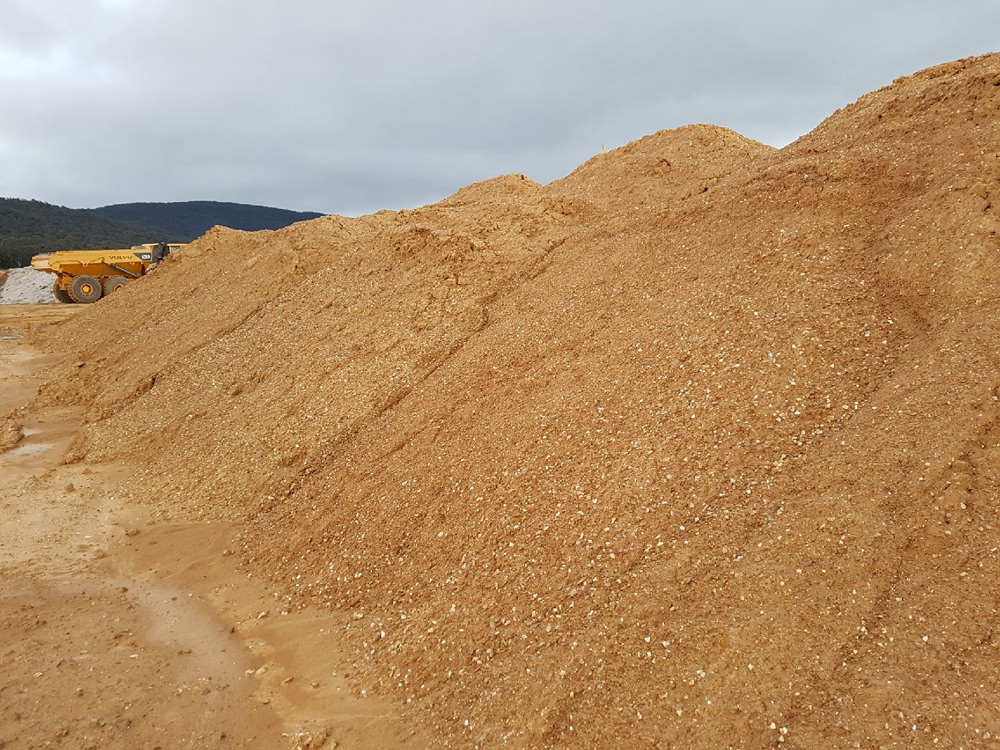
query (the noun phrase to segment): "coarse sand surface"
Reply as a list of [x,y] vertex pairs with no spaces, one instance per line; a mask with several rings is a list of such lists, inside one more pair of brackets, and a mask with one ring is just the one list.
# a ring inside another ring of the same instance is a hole
[[86,428],[70,460],[130,462],[125,491],[161,519],[226,521],[238,528],[236,546],[244,571],[266,580],[285,607],[325,606],[350,615],[342,630],[356,663],[352,688],[386,696],[442,745],[461,747],[988,747],[1000,733],[1000,645],[997,580],[1000,573],[1000,242],[1000,54],[922,70],[837,111],[811,133],[779,151],[707,124],[660,132],[593,159],[546,187],[514,174],[469,186],[434,206],[351,219],[329,216],[273,232],[211,231],[149,276],[39,335],[40,344],[70,356],[39,398],[86,406]]

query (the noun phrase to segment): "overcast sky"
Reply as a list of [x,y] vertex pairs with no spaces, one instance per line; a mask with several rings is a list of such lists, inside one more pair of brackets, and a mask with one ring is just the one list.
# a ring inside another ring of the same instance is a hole
[[721,125],[778,147],[809,131],[836,109],[898,77],[941,62],[1000,49],[999,0],[829,1],[504,0],[0,0],[0,196],[36,199],[77,208],[138,201],[221,200],[356,216],[382,208],[409,208],[436,201],[471,182],[518,171],[543,184],[563,176],[591,156],[659,130],[701,121]]

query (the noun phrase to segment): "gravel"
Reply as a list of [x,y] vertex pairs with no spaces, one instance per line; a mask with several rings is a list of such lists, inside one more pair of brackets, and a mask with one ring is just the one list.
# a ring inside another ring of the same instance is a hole
[[57,302],[52,292],[52,288],[55,277],[50,274],[27,267],[10,269],[7,273],[7,282],[0,287],[0,304],[48,304]]

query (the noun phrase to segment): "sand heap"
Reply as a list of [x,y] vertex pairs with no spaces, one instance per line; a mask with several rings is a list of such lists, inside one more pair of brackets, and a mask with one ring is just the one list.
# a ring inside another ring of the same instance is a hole
[[353,613],[347,632],[362,668],[359,683],[392,694],[454,745],[864,746],[901,745],[981,746],[1000,731],[997,594],[1000,439],[1000,259],[994,203],[1000,194],[1000,55],[930,69],[869,95],[780,152],[708,125],[663,132],[594,159],[547,188],[513,176],[476,184],[427,209],[350,219],[329,217],[276,232],[213,231],[158,272],[68,321],[48,337],[78,360],[42,395],[91,402],[80,458],[136,460],[134,494],[166,515],[226,516],[241,523],[245,565],[270,577],[288,603],[319,602]]

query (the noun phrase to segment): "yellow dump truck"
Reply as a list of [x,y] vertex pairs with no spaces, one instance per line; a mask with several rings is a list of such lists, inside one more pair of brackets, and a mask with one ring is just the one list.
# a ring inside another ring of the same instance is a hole
[[93,303],[146,273],[168,255],[185,247],[180,243],[149,243],[125,249],[85,250],[68,250],[36,255],[31,260],[32,268],[57,275],[52,292],[60,302]]

